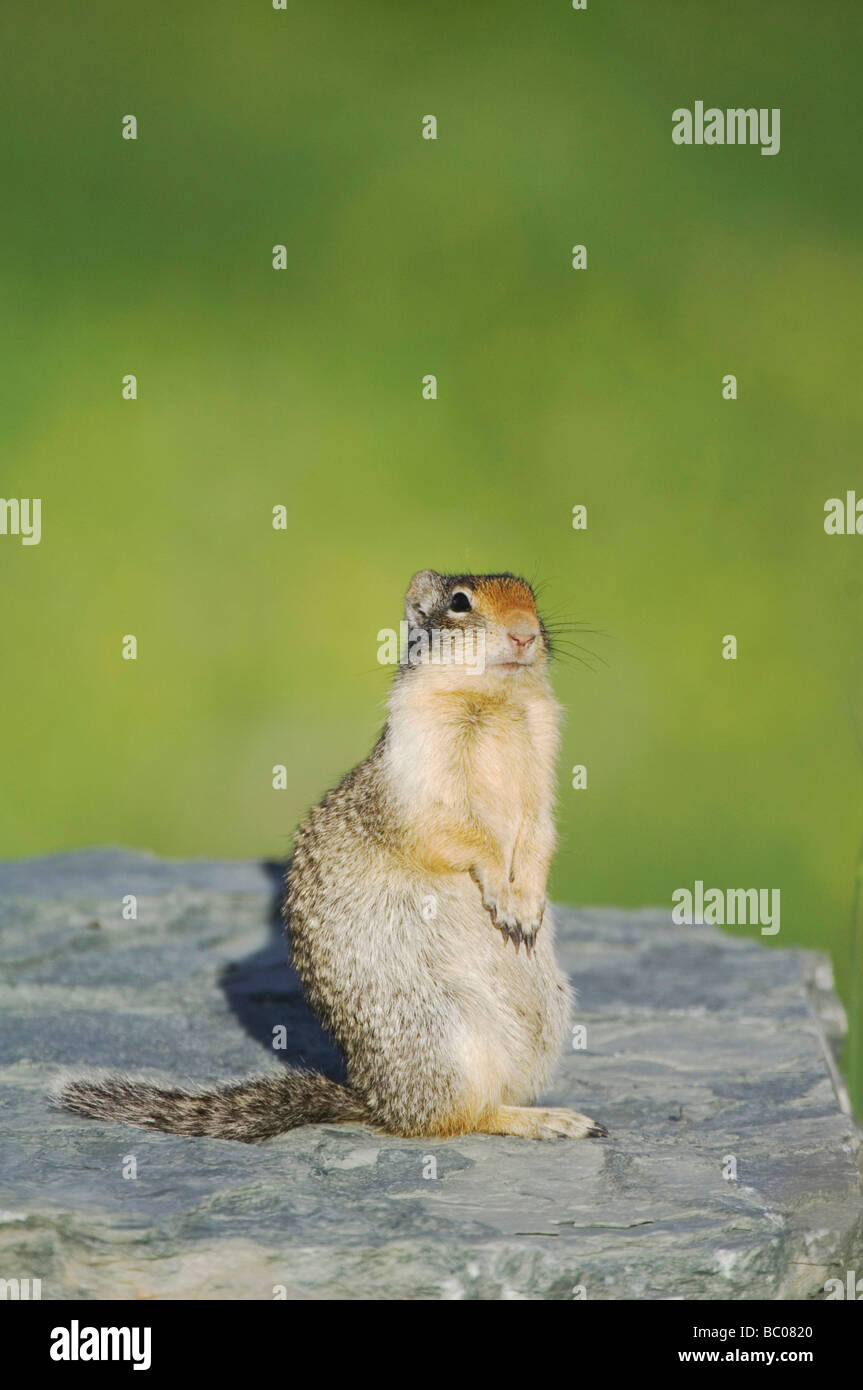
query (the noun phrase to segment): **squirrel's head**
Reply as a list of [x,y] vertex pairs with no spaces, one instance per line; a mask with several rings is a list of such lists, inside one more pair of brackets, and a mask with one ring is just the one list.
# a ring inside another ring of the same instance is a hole
[[430,569],[414,574],[406,594],[405,612],[411,635],[410,667],[426,665],[439,672],[438,679],[451,687],[482,681],[487,685],[526,679],[544,673],[549,653],[548,635],[537,610],[533,590],[526,581],[509,573],[485,575],[443,575]]

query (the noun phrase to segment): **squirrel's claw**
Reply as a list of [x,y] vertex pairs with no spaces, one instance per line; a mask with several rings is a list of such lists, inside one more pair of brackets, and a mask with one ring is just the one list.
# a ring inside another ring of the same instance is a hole
[[495,922],[501,934],[505,945],[511,940],[515,947],[516,954],[519,954],[521,945],[524,944],[527,957],[532,956],[536,943],[536,932],[525,931],[518,923],[509,925],[499,922]]
[[536,939],[544,913],[544,903],[540,908],[538,919],[531,922],[529,926],[525,927],[513,917],[511,908],[507,906],[502,907],[498,899],[492,898],[488,899],[484,898],[483,901],[493,923],[500,932],[505,946],[511,940],[514,945],[516,954],[519,954],[521,945],[524,944],[527,956],[531,956],[536,944]]
[[523,938],[521,933],[521,929],[517,926],[508,926],[506,923],[495,922],[501,934],[505,946],[509,940],[512,940],[515,946],[516,953],[518,953]]

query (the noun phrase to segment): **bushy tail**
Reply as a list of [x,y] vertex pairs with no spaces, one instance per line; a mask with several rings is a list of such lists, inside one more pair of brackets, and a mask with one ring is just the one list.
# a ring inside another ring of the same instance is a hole
[[164,1087],[116,1074],[60,1081],[51,1094],[56,1102],[80,1114],[108,1121],[120,1121],[163,1132],[191,1136],[207,1136],[256,1143],[305,1124],[367,1120],[370,1115],[359,1093],[314,1072],[285,1069],[214,1088],[186,1088]]

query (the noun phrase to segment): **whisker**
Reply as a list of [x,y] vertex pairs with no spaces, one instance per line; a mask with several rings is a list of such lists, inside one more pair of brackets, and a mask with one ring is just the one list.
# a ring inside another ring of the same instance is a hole
[[[609,663],[600,655],[581,645],[552,640],[550,642],[550,654],[552,658],[561,657],[578,662],[594,672],[598,670],[600,666],[608,667]],[[598,665],[593,665],[577,652],[582,652]]]
[[550,623],[546,621],[544,625],[549,632],[558,633],[575,633],[581,635],[597,635],[605,637],[613,635],[604,630],[598,629],[585,623]]

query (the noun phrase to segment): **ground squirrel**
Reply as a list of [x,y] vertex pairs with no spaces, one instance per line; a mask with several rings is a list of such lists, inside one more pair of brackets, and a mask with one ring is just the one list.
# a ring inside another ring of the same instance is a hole
[[[56,1093],[64,1105],[86,1115],[135,1123],[154,1130],[257,1142],[302,1124],[359,1120],[401,1136],[449,1136],[473,1132],[541,1138],[603,1136],[605,1128],[572,1109],[531,1107],[547,1082],[570,1026],[571,989],[555,958],[546,882],[555,839],[551,804],[560,712],[548,682],[549,639],[529,584],[510,574],[445,576],[427,569],[414,575],[405,598],[411,648],[394,681],[386,724],[373,752],[313,809],[298,834],[289,874],[285,913],[295,964],[313,1009],[344,1052],[349,1084],[344,1086],[316,1073],[285,1068],[216,1089],[163,1088],[121,1076],[66,1081]],[[483,662],[429,658],[430,639],[447,636],[449,657],[469,638],[480,644]]]

